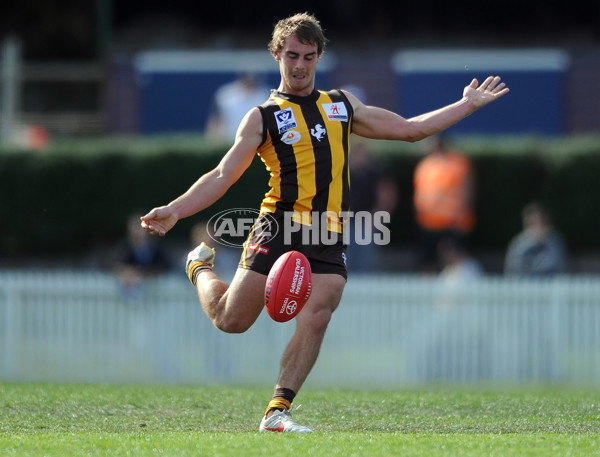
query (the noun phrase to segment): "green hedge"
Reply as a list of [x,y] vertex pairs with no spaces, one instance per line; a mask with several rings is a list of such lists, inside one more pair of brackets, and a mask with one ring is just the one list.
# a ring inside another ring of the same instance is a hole
[[[537,200],[546,204],[551,211],[556,226],[565,237],[570,249],[574,251],[600,250],[600,193],[596,184],[600,178],[600,136],[568,138],[479,138],[457,139],[453,141],[454,146],[468,154],[474,162],[477,186],[476,201],[477,223],[472,239],[474,247],[504,250],[508,242],[521,228],[521,208],[530,201]],[[394,221],[394,232],[397,243],[414,241],[415,233],[414,217],[412,205],[412,173],[426,146],[422,144],[403,146],[404,151],[395,151],[401,146],[388,144],[379,153],[400,188],[400,202],[398,214]],[[400,155],[394,152],[407,152]]]
[[[215,166],[223,153],[223,147],[214,146],[196,153],[176,148],[144,155],[130,151],[119,152],[109,151],[86,154],[74,149],[39,152],[24,151],[0,153],[0,212],[2,219],[0,237],[0,253],[10,256],[35,253],[48,254],[75,253],[98,246],[114,243],[123,237],[127,218],[133,213],[146,212],[155,206],[166,204],[183,192],[203,173]],[[267,172],[257,158],[242,179],[232,187],[225,198],[209,210],[211,214],[219,208],[238,207],[256,207],[266,189]],[[176,226],[172,233],[172,239],[186,239],[192,224],[201,219],[189,218]]]
[[[0,253],[5,256],[40,254],[75,253],[122,239],[126,218],[133,212],[144,212],[155,206],[167,203],[187,189],[199,176],[216,165],[226,150],[226,145],[205,143],[199,138],[176,139],[110,140],[105,139],[57,143],[44,151],[0,150]],[[504,249],[508,241],[520,228],[520,211],[524,204],[534,199],[542,200],[551,208],[557,226],[565,236],[571,249],[600,250],[600,195],[596,184],[600,176],[600,137],[570,139],[482,138],[455,139],[455,144],[473,158],[477,175],[477,204],[478,224],[472,240],[478,248]],[[408,245],[414,242],[414,222],[412,206],[412,174],[425,144],[374,142],[371,146],[399,187],[399,205],[392,222],[393,244]],[[246,173],[214,207],[177,225],[171,235],[172,239],[186,239],[192,224],[226,208],[241,207],[257,208],[266,188],[268,176],[258,157]]]

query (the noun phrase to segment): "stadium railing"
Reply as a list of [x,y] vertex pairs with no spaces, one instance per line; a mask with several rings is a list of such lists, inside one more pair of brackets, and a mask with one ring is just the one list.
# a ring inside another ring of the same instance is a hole
[[[600,281],[594,276],[571,276],[542,280],[533,280],[486,277],[463,285],[419,276],[385,274],[381,275],[352,275],[341,303],[333,318],[318,361],[306,385],[318,387],[392,387],[428,382],[477,382],[594,384],[600,382]],[[277,324],[263,313],[252,329],[241,335],[226,335],[215,329],[203,313],[186,278],[168,275],[141,284],[139,288],[125,289],[111,273],[63,271],[0,271],[0,380],[15,381],[128,383],[272,385],[277,373],[281,351],[294,330],[294,323]]]

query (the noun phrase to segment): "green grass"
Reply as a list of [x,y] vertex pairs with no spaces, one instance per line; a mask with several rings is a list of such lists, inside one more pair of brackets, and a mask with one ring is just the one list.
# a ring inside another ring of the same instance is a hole
[[391,391],[320,391],[307,389],[301,392],[296,402],[304,405],[293,414],[298,421],[315,429],[316,433],[307,435],[261,434],[257,432],[258,421],[270,396],[269,389],[48,384],[20,384],[0,383],[0,456],[236,456],[425,456],[600,456],[600,391],[551,388],[498,389],[472,388],[428,388]]

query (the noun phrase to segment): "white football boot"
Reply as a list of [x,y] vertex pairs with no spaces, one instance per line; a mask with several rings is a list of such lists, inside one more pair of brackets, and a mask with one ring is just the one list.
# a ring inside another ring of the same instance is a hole
[[295,422],[292,418],[290,412],[286,410],[281,411],[276,409],[270,417],[264,416],[260,423],[259,430],[261,432],[275,432],[298,433],[311,433],[312,430]]
[[195,285],[194,277],[194,273],[198,268],[203,269],[211,269],[214,267],[214,263],[216,251],[203,242],[201,244],[191,251],[189,253],[187,257],[186,268],[186,272],[189,279],[192,284]]

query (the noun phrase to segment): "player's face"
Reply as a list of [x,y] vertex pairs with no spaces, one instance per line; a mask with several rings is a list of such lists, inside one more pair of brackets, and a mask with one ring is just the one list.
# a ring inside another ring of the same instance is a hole
[[281,78],[280,91],[295,95],[309,95],[314,90],[316,66],[319,60],[316,45],[308,45],[302,43],[294,36],[287,38],[281,51],[277,52],[274,56],[279,63]]

